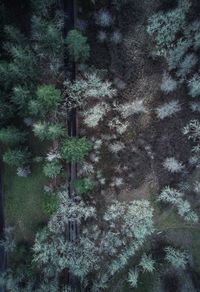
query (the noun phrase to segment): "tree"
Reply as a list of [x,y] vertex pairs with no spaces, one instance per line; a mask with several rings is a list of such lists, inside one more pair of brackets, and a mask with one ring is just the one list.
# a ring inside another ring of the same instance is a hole
[[136,288],[138,283],[138,281],[139,273],[137,269],[133,269],[135,270],[130,270],[128,274],[128,281],[131,287]]
[[166,260],[174,267],[178,269],[184,269],[186,267],[188,260],[188,256],[185,252],[175,249],[171,247],[167,247],[166,249],[165,247],[166,256]]
[[3,156],[3,161],[9,165],[11,166],[20,167],[28,163],[30,158],[30,154],[27,149],[22,149],[24,150],[8,150]]
[[87,178],[83,178],[81,179],[77,179],[74,184],[75,189],[75,193],[78,195],[80,195],[90,192],[94,187],[94,183],[91,179]]
[[155,269],[154,264],[155,266],[155,261],[153,260],[151,256],[146,256],[148,255],[144,254],[141,259],[140,263],[139,264],[142,268],[144,272],[150,272],[152,273]]
[[0,131],[0,141],[4,144],[12,146],[17,144],[25,142],[27,134],[26,133],[21,131],[15,127],[14,126],[10,126],[6,128],[2,128]]
[[61,149],[61,155],[64,160],[71,162],[83,162],[85,156],[87,155],[91,148],[91,143],[87,141],[85,137],[81,138],[77,138],[73,137],[74,138],[67,138],[63,143]]
[[43,168],[43,171],[45,175],[46,176],[50,178],[54,178],[59,175],[62,169],[62,167],[59,163],[58,161],[54,160],[50,162],[48,162],[46,163]]
[[79,63],[87,61],[88,57],[89,59],[90,52],[90,48],[87,42],[87,38],[81,34],[82,33],[75,29],[69,32],[66,39],[67,48],[70,56],[75,62],[79,62]]

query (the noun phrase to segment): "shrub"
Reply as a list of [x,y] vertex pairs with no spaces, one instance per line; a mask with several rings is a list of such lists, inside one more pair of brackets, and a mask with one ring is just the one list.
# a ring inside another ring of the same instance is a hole
[[30,157],[30,153],[25,149],[26,150],[8,150],[3,156],[3,161],[7,164],[11,166],[20,167],[28,163]]
[[163,105],[156,108],[156,114],[159,119],[163,119],[167,117],[170,117],[174,115],[181,110],[181,106],[179,105],[178,101],[174,100],[168,103],[164,103]]
[[0,141],[5,144],[7,145],[11,145],[12,146],[17,144],[22,143],[26,140],[26,136],[27,136],[25,132],[21,132],[20,130],[15,127],[11,126],[10,126],[6,128],[2,128],[0,131]]
[[67,46],[70,57],[76,62],[85,62],[89,58],[90,52],[90,48],[87,42],[87,38],[81,34],[82,33],[75,29],[69,32],[67,36],[66,41]]
[[96,15],[96,24],[102,27],[108,27],[112,25],[113,21],[111,14],[105,9],[101,9],[101,11],[100,9]]
[[75,189],[75,193],[78,195],[80,195],[90,192],[94,187],[94,183],[91,179],[87,178],[82,178],[84,179],[77,179],[74,184]]
[[193,97],[196,97],[200,95],[200,76],[199,74],[195,74],[188,82],[189,94],[190,95]]
[[182,171],[184,167],[182,163],[178,161],[173,157],[168,157],[168,159],[167,157],[163,163],[164,168],[165,168],[172,173],[177,173]]
[[174,91],[175,89],[176,91],[177,86],[177,82],[173,79],[172,78],[167,72],[164,72],[161,85],[161,90],[165,93],[167,94]]
[[45,175],[46,176],[53,179],[54,178],[59,175],[62,169],[62,167],[59,163],[58,161],[54,160],[50,162],[48,162],[46,163],[43,168],[43,171]]
[[91,148],[91,143],[87,141],[85,137],[81,138],[69,138],[64,141],[62,145],[61,152],[62,158],[70,162],[81,162],[83,161],[85,156],[87,155]]
[[166,247],[168,248],[165,248],[166,255],[166,259],[174,268],[179,269],[185,269],[188,261],[188,255],[186,253],[179,250],[175,249],[171,247]]
[[139,273],[137,269],[133,269],[135,270],[130,270],[128,274],[128,281],[131,287],[136,288],[138,283]]

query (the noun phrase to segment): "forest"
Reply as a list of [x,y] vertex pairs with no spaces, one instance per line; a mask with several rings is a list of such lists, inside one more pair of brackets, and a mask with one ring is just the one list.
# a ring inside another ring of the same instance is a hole
[[0,4],[0,225],[0,292],[200,292],[200,85],[200,1],[194,0],[2,0]]

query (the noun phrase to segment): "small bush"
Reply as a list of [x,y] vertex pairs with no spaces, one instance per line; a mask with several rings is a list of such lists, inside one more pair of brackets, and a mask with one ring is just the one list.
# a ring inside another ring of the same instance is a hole
[[170,117],[174,115],[181,110],[181,106],[179,105],[178,101],[174,100],[168,103],[163,104],[163,105],[156,108],[156,114],[159,119],[163,119],[167,117]]
[[76,62],[83,62],[87,61],[90,55],[90,48],[87,42],[87,38],[84,36],[79,31],[74,29],[69,32],[67,36],[66,41],[67,46],[70,57]]
[[108,27],[112,25],[113,21],[111,14],[105,9],[101,9],[96,15],[96,24],[102,27]]
[[181,172],[184,168],[183,164],[175,159],[174,157],[168,157],[168,159],[167,157],[163,163],[164,168],[168,170],[168,171],[172,173],[176,173]]
[[83,162],[84,158],[89,152],[91,148],[91,143],[87,141],[85,137],[81,138],[69,138],[64,141],[61,148],[61,155],[63,158],[64,159],[70,162]]
[[189,94],[190,95],[193,97],[196,97],[200,95],[200,76],[199,74],[195,74],[188,82]]
[[165,93],[167,94],[173,92],[175,89],[176,91],[177,86],[177,82],[173,79],[172,78],[168,73],[164,72],[161,85],[161,90]]
[[94,187],[94,183],[91,179],[87,178],[82,178],[84,179],[77,179],[74,184],[75,189],[75,193],[78,195],[80,195],[90,192]]

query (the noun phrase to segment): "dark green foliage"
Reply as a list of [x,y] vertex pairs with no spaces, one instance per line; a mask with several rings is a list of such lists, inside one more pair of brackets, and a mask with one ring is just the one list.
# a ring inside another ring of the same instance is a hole
[[91,148],[91,143],[87,141],[85,137],[81,138],[69,138],[64,141],[62,145],[61,152],[62,157],[67,161],[76,162],[81,162],[83,161],[85,156],[87,155]]
[[45,175],[46,176],[50,178],[54,178],[58,175],[60,174],[62,167],[59,163],[58,161],[54,160],[50,162],[48,162],[46,163],[43,168],[43,171]]
[[76,180],[74,185],[76,194],[79,195],[85,194],[86,193],[92,191],[92,190],[94,187],[94,183],[91,179],[87,178],[82,178],[84,179],[78,179]]
[[69,32],[66,39],[67,46],[70,57],[76,62],[84,62],[89,58],[90,52],[90,48],[87,42],[87,38],[81,34],[82,33],[75,29]]
[[13,106],[11,104],[7,103],[4,101],[0,99],[0,123],[4,124],[7,120],[13,116]]
[[57,196],[54,194],[45,194],[44,198],[44,202],[43,207],[45,214],[48,214],[46,215],[50,216],[55,213],[59,206],[59,200],[58,196]]
[[35,124],[33,129],[35,136],[36,136],[42,141],[46,139],[51,140],[56,140],[64,136],[65,134],[65,129],[63,124],[61,123],[50,124],[46,122],[39,122]]
[[23,150],[8,150],[3,156],[3,161],[7,164],[11,166],[20,167],[28,163],[30,158],[30,154],[27,149]]
[[32,94],[28,88],[26,87],[28,86],[23,86],[19,85],[14,87],[13,92],[11,96],[11,100],[13,103],[17,108],[22,116],[24,116],[28,115],[28,105],[30,101],[32,98]]
[[26,133],[21,131],[15,127],[10,126],[6,128],[2,128],[0,131],[0,140],[3,144],[10,145],[15,145],[19,143],[23,143],[25,141],[26,137]]
[[62,137],[66,134],[66,131],[63,124],[59,123],[54,123],[56,124],[50,124],[48,128],[48,138],[52,140],[54,140],[58,139]]

